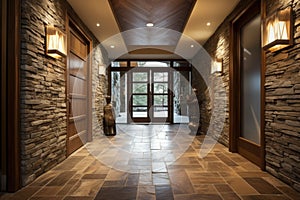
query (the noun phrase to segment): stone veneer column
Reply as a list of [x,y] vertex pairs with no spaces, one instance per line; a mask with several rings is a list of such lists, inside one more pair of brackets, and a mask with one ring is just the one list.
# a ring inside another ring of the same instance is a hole
[[66,63],[64,59],[53,59],[45,55],[45,24],[61,24],[62,28],[65,29],[65,15],[63,11],[63,5],[51,3],[50,1],[37,1],[22,0],[21,31],[21,169],[23,185],[27,184],[46,171],[50,169],[60,162],[65,159],[66,151],[66,111],[65,90],[66,84],[65,79]]
[[109,61],[105,61],[102,54],[103,50],[101,50],[101,45],[97,45],[94,49],[93,62],[93,66],[94,66],[92,74],[93,81],[92,86],[92,105],[92,117],[93,115],[92,123],[93,135],[96,135],[103,134],[103,117],[104,113],[103,109],[106,104],[105,95],[107,94],[107,90],[108,84],[106,74],[99,74],[99,66],[108,66],[104,64],[108,62]]

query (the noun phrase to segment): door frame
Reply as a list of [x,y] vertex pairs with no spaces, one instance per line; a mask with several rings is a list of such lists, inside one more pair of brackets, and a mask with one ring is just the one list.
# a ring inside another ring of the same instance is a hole
[[1,5],[5,5],[5,8],[1,6],[1,73],[1,146],[1,165],[5,173],[1,175],[1,181],[5,180],[3,184],[1,190],[3,189],[9,192],[14,192],[21,188],[20,151],[20,139],[19,135],[20,127],[20,115],[19,111],[20,105],[20,69],[20,19],[21,9],[20,0],[2,0]]
[[[92,141],[92,62],[91,55],[93,46],[93,42],[90,36],[84,31],[85,29],[80,26],[73,18],[72,14],[68,12],[66,18],[66,33],[69,34],[70,30],[70,24],[72,24],[73,29],[74,29],[83,37],[87,40],[88,46],[88,50],[90,54],[87,58],[87,64],[88,66],[86,82],[87,80],[87,90],[88,88],[87,95],[87,136],[86,141],[88,142]],[[70,104],[69,106],[70,98],[68,93],[69,91],[69,67],[68,69],[69,63],[69,55],[67,55],[66,62],[66,74],[65,72],[66,87],[65,94],[66,92],[67,112],[67,117],[66,122],[67,128],[66,149],[66,156],[72,155],[73,151],[71,152],[69,148],[68,136],[69,124],[68,122],[69,118],[69,114]],[[68,53],[70,50],[70,43],[69,38],[68,36],[67,51]]]
[[[131,62],[142,61],[170,61],[170,67],[167,68],[171,70],[170,71],[172,74],[172,70],[180,72],[183,71],[187,71],[190,73],[190,77],[189,81],[191,85],[191,83],[193,75],[193,68],[190,60],[182,59],[117,59],[111,62],[126,62],[126,66],[118,67],[114,67],[110,64],[108,67],[107,71],[108,75],[108,88],[107,92],[109,96],[112,96],[112,92],[111,88],[112,84],[112,72],[119,72],[126,73],[134,68],[134,67],[131,66]],[[174,115],[173,110],[174,112],[174,107],[172,106],[172,111],[170,111],[169,115],[170,119],[170,123],[173,124],[174,122]],[[175,61],[176,62],[185,62],[186,64],[182,66],[174,66]],[[173,95],[174,95],[172,90],[171,92],[171,96],[170,101],[171,99],[170,105],[174,105],[173,104],[173,99],[174,99]],[[129,112],[127,112],[127,123],[131,123],[130,118]],[[173,77],[171,81],[171,88],[173,88]],[[130,107],[129,102],[127,105],[127,109],[128,111]],[[127,97],[127,101],[128,103],[131,97]],[[128,78],[127,80],[127,85],[128,83]]]
[[[245,23],[249,20],[253,18],[256,14],[255,12],[259,11],[261,15],[261,20],[265,15],[264,4],[264,0],[257,0],[253,2],[246,8],[232,21],[231,26],[230,58],[229,81],[230,79],[229,102],[229,131],[229,150],[232,152],[238,152],[261,168],[263,171],[265,168],[265,133],[264,129],[265,125],[265,116],[264,112],[265,108],[265,93],[264,89],[265,77],[265,54],[263,50],[261,50],[261,97],[260,101],[261,105],[261,114],[260,131],[261,135],[260,140],[260,146],[250,142],[242,141],[239,139],[241,127],[240,124],[240,111],[241,104],[240,95],[241,95],[240,90],[240,57],[240,32],[237,27],[239,21],[244,21]],[[239,140],[242,147],[241,149],[239,146]],[[254,150],[251,152],[247,150],[252,149]]]

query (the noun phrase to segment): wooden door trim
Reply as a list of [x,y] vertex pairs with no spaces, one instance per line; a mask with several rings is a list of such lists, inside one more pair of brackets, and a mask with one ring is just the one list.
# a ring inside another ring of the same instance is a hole
[[[260,147],[261,148],[257,149],[258,145],[248,145],[252,143],[245,144],[247,142],[243,140],[239,141],[240,128],[240,105],[241,107],[240,98],[240,71],[239,67],[240,49],[239,50],[240,44],[239,32],[237,28],[237,22],[244,17],[246,12],[258,6],[260,7],[260,11],[261,17],[265,16],[265,8],[264,0],[257,0],[253,2],[238,15],[234,19],[231,24],[230,43],[230,57],[229,78],[230,82],[229,97],[229,131],[229,150],[232,152],[238,152],[240,151],[245,152],[244,150],[248,148],[253,148],[255,153],[259,155],[259,159],[252,159],[261,169],[265,169],[265,140],[264,126],[265,94],[264,88],[265,78],[265,55],[263,51],[261,51],[261,101],[261,118],[260,131],[261,135],[260,140]],[[253,158],[253,155],[245,153],[247,157]],[[241,144],[241,147],[238,145]]]
[[7,0],[7,13],[4,14],[7,16],[7,33],[10,33],[7,36],[7,41],[6,54],[7,58],[5,67],[7,71],[7,75],[6,80],[7,85],[5,93],[7,94],[7,98],[5,99],[7,108],[6,119],[6,128],[5,132],[7,141],[7,184],[7,192],[14,192],[21,187],[20,160],[20,139],[19,135],[20,129],[20,115],[19,111],[20,105],[20,77],[19,79],[20,73],[19,69],[20,63],[20,15],[21,11],[20,0]]
[[[76,22],[73,18],[72,14],[68,12],[66,18],[66,31],[69,37],[69,32],[73,31],[72,29],[76,30],[75,36],[79,33],[81,37],[82,37],[87,41],[83,41],[88,44],[87,50],[88,48],[89,53],[86,60],[88,67],[86,79],[87,83],[87,142],[93,141],[92,140],[92,60],[91,55],[93,46],[93,42],[91,38],[87,32],[85,31],[85,27],[83,27]],[[70,40],[68,39],[67,49],[68,55],[67,54],[66,68],[66,72],[65,76],[66,80],[66,91],[65,89],[66,94],[67,108],[67,115],[70,115],[69,114],[70,105],[69,104],[70,97],[69,96],[69,85],[70,81],[68,76],[70,72],[68,67],[70,63],[69,62],[69,52],[71,51],[70,46]],[[67,155],[68,156],[72,153],[68,150],[70,149],[68,142],[68,137],[66,141]],[[70,130],[69,129],[68,116],[67,117],[66,121],[67,127],[67,131]],[[73,26],[71,30],[70,26]],[[69,133],[67,132],[67,136],[67,138]]]
[[[261,97],[261,135],[260,142],[262,147],[261,150],[261,156],[262,158],[260,167],[263,171],[264,170],[266,169],[266,165],[265,154],[266,154],[265,149],[265,104],[266,100],[265,93],[265,86],[264,88],[265,82],[266,63],[266,53],[262,49],[261,54]],[[261,0],[261,20],[265,19],[266,17],[266,0]]]

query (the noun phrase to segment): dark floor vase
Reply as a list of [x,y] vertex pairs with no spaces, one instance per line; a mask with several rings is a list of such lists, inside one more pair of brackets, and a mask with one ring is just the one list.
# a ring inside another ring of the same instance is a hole
[[106,100],[107,104],[108,105],[104,106],[104,116],[103,120],[104,130],[104,134],[107,136],[112,136],[116,135],[116,127],[115,118],[114,109],[111,102],[111,98],[110,97],[106,97]]

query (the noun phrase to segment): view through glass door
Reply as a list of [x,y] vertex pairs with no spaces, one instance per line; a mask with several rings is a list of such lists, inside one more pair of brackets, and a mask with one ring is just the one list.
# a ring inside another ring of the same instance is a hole
[[164,123],[189,123],[189,116],[188,106],[186,101],[186,97],[191,94],[191,64],[185,60],[162,60],[158,61],[136,60],[119,60],[111,63],[109,67],[109,82],[110,84],[108,93],[110,94],[112,103],[115,109],[116,123],[123,124],[134,122],[151,123],[149,122]]
[[136,122],[170,122],[170,114],[171,108],[170,103],[171,97],[169,87],[170,89],[170,74],[167,69],[151,68],[139,68],[138,70],[134,70],[130,73],[129,78],[129,84],[130,88],[128,91],[128,97],[130,97],[129,111],[131,121]]

